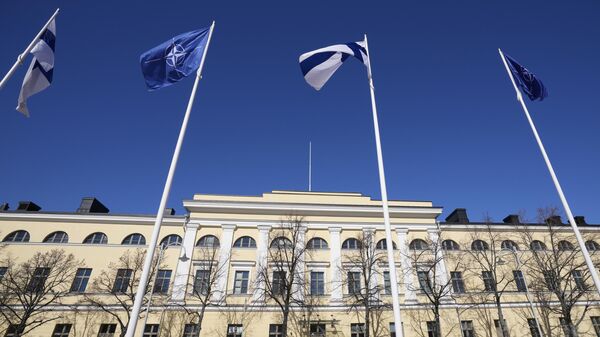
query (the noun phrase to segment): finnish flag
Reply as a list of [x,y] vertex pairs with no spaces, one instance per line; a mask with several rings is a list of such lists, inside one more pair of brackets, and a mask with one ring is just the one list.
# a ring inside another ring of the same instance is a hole
[[52,21],[40,37],[38,41],[31,51],[34,57],[24,79],[18,100],[18,105],[16,110],[29,117],[29,113],[27,105],[27,99],[33,95],[47,88],[52,83],[54,64],[54,56],[56,32],[55,20]]
[[368,67],[368,57],[364,41],[359,42],[352,42],[343,44],[333,45],[303,54],[299,58],[300,66],[304,77],[308,84],[312,86],[315,90],[320,90],[329,79],[342,64],[345,61],[352,55]]

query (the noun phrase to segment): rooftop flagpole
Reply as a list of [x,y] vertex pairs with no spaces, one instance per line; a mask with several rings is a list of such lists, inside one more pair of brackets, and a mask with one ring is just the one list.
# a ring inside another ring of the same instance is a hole
[[152,262],[157,244],[165,208],[167,203],[173,178],[176,168],[181,148],[184,138],[189,118],[194,102],[204,63],[211,39],[215,24],[214,20],[209,31],[206,46],[203,53],[191,93],[174,152],[162,195],[155,222],[151,238],[145,258],[144,264],[133,307],[130,315],[130,319],[125,336],[128,337],[133,337],[135,333],[140,312],[150,273]]
[[368,47],[367,36],[365,33],[364,38],[365,46],[368,62],[368,77],[369,81],[372,110],[375,135],[380,183],[385,228],[388,263],[392,295],[392,300],[395,332],[397,337],[403,337],[403,332],[399,301],[399,297],[397,277],[394,258],[393,244],[389,214],[386,184],[384,170],[382,153],[377,112],[375,98],[374,87],[371,68],[370,53]]
[[55,18],[58,14],[60,9],[58,7],[55,12],[46,23],[35,37],[23,52],[23,53],[19,54],[16,61],[7,73],[0,82],[0,88],[1,90],[15,72],[18,67],[23,64],[23,61],[36,44],[46,29]]
[[312,143],[313,142],[309,141],[309,163],[308,182],[308,191],[311,192],[312,190]]
[[586,263],[589,270],[598,293],[600,296],[600,279],[591,258],[582,236],[575,221],[570,208],[546,151],[525,103],[521,92],[517,86],[512,73],[509,68],[508,64],[502,51],[498,49],[502,60],[513,85],[517,95],[517,99],[520,103],[534,135],[544,159],[557,191],[564,209],[583,255]]

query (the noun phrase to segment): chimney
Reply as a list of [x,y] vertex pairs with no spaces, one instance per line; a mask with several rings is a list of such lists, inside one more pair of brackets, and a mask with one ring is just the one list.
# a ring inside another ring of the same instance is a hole
[[563,224],[560,216],[556,215],[554,216],[550,216],[550,217],[546,219],[546,222],[553,225],[561,225]]
[[456,208],[451,214],[446,217],[446,222],[459,223],[469,223],[469,219],[468,218],[466,209],[462,208]]
[[577,225],[587,225],[586,220],[585,222],[585,217],[583,216],[575,216],[574,219]]
[[504,223],[517,225],[520,224],[519,216],[515,214],[511,214],[509,215],[503,219],[503,221]]
[[86,197],[82,198],[81,203],[79,207],[76,211],[78,213],[109,213],[109,209],[105,206],[97,199],[94,197]]
[[40,210],[42,208],[39,206],[31,201],[19,201],[19,204],[17,209],[15,210],[18,211],[35,212]]
[[176,212],[174,208],[165,208],[164,213],[165,216],[174,216]]
[[0,211],[8,211],[9,209],[9,204],[7,203],[3,203],[1,204],[0,205]]

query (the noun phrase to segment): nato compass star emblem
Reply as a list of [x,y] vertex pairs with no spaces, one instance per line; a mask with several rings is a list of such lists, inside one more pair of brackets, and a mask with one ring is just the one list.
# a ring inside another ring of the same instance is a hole
[[187,54],[184,47],[180,44],[173,43],[170,48],[165,50],[165,58],[167,65],[168,65],[176,69],[182,64]]

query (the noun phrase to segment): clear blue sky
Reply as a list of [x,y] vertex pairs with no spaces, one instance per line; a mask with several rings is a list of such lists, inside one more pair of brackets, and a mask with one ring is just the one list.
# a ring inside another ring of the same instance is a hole
[[400,2],[258,1],[6,1],[0,3],[0,69],[3,75],[57,6],[62,8],[57,20],[56,63],[53,86],[29,100],[31,118],[26,119],[14,109],[26,66],[21,68],[0,93],[0,200],[15,206],[19,200],[33,200],[48,211],[74,211],[82,196],[96,196],[115,213],[155,213],[193,81],[191,78],[156,92],[146,92],[138,61],[141,53],[179,33],[207,26],[215,18],[216,26],[168,205],[183,213],[181,201],[199,193],[254,195],[275,189],[307,190],[308,141],[313,140],[313,190],[356,191],[380,199],[368,86],[364,67],[353,60],[347,62],[319,93],[303,82],[297,57],[304,52],[337,43],[359,40],[366,31],[369,38],[379,112],[389,197],[395,199],[428,200],[446,208],[443,217],[456,207],[466,207],[472,219],[479,220],[486,211],[496,220],[522,209],[533,217],[538,207],[561,204],[498,55],[498,46],[539,75],[549,89],[549,99],[529,105],[575,215],[585,215],[589,222],[600,223],[600,132],[600,46],[599,3],[595,1],[404,1]]

